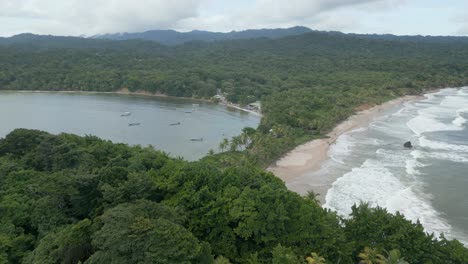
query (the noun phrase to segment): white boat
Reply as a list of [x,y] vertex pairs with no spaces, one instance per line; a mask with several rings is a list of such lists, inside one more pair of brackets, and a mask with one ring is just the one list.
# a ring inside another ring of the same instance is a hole
[[125,113],[121,114],[122,117],[126,116],[130,116],[131,114],[131,112],[123,112]]

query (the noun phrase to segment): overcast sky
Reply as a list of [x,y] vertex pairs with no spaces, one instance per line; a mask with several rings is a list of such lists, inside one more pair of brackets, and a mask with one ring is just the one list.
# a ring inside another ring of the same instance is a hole
[[183,31],[196,29],[222,32],[255,28],[275,28],[301,25],[320,30],[334,30],[359,33],[388,33],[402,35],[461,35],[468,36],[468,0],[30,0],[0,0],[0,36],[7,36],[28,32],[39,34],[68,35],[89,35],[120,32],[137,32],[154,29],[173,29]]

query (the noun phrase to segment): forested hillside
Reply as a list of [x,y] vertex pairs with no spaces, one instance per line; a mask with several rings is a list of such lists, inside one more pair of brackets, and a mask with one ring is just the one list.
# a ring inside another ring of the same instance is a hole
[[273,39],[294,35],[298,35],[312,31],[310,28],[296,26],[298,27],[271,29],[256,29],[240,31],[234,31],[225,33],[219,32],[213,32],[196,30],[188,32],[180,32],[173,30],[153,30],[136,33],[121,33],[97,35],[92,37],[93,38],[101,39],[122,40],[137,39],[154,41],[166,45],[176,45],[194,41],[203,41],[207,42],[227,40],[240,39],[268,38]]
[[105,34],[93,36],[90,38],[116,40],[129,40],[133,39],[148,40],[154,41],[166,45],[177,45],[193,41],[202,41],[207,42],[228,40],[266,38],[272,39],[283,38],[289,36],[300,35],[306,33],[314,32],[322,34],[349,36],[367,39],[386,40],[406,42],[442,43],[451,43],[455,42],[468,43],[468,37],[444,36],[402,36],[387,34],[382,35],[376,34],[358,34],[350,33],[346,34],[338,31],[321,31],[313,30],[309,28],[301,26],[295,26],[297,27],[270,29],[255,29],[240,31],[235,31],[223,33],[221,32],[213,32],[196,30],[188,32],[180,32],[173,30],[151,30],[143,32],[131,33],[123,32],[125,33]]
[[314,137],[321,137],[338,122],[353,114],[355,109],[362,104],[372,105],[406,94],[418,94],[427,89],[441,87],[468,85],[468,46],[462,38],[438,37],[436,41],[419,41],[417,36],[408,41],[403,41],[386,36],[376,37],[315,32],[272,40],[264,38],[243,40],[222,41],[210,43],[192,42],[172,47],[162,45],[149,41],[138,40],[116,41],[66,37],[39,36],[26,34],[0,40],[0,89],[103,91],[115,91],[125,87],[132,91],[142,90],[175,96],[210,98],[220,88],[231,102],[245,104],[258,100],[262,100],[264,117],[258,130],[249,135],[249,141],[237,139],[230,142],[234,150],[247,148],[247,154],[260,165],[267,165],[298,144]]
[[468,263],[468,251],[462,244],[424,233],[422,225],[405,220],[402,215],[391,215],[381,208],[371,209],[364,205],[354,208],[348,220],[339,219],[334,213],[321,208],[312,196],[302,197],[288,190],[279,179],[246,161],[243,165],[229,166],[227,159],[233,156],[210,156],[200,161],[192,162],[169,158],[165,154],[149,148],[133,147],[101,140],[93,136],[81,137],[69,134],[51,135],[41,131],[17,129],[0,141],[0,263],[253,263],[297,264],[302,263],[357,263],[360,259],[379,260],[371,263],[403,263],[402,258],[410,263]]

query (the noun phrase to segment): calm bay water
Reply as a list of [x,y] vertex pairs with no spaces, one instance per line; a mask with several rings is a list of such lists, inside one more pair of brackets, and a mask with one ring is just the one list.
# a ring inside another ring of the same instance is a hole
[[[244,127],[257,127],[260,121],[259,117],[243,112],[229,109],[220,105],[185,99],[101,94],[65,93],[7,92],[0,92],[0,137],[3,137],[16,128],[22,128],[39,129],[56,134],[64,132],[82,135],[93,135],[116,142],[134,145],[139,144],[143,146],[152,145],[157,149],[168,152],[173,156],[181,156],[189,160],[195,160],[206,155],[210,149],[217,150],[222,139],[238,135]],[[203,141],[190,142],[190,138],[203,138]],[[132,112],[127,118],[120,115],[125,112]],[[128,123],[142,123],[138,126],[129,126]],[[169,125],[180,121],[180,125]]]
[[[354,203],[367,202],[371,205],[385,207],[391,212],[399,211],[413,221],[419,220],[428,232],[443,233],[450,238],[456,238],[468,246],[468,123],[468,87],[460,89],[444,89],[437,93],[427,94],[425,99],[413,102],[409,102],[386,113],[368,126],[343,135],[330,150],[331,159],[321,173],[337,178],[327,194],[325,207],[335,210],[343,216],[349,214]],[[414,149],[406,149],[401,145],[411,139]]]

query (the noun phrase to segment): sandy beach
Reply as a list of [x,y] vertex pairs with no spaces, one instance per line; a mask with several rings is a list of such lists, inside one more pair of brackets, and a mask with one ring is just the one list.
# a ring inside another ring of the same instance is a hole
[[[406,102],[423,98],[422,96],[404,96],[373,107],[364,106],[354,115],[336,126],[331,132],[327,134],[328,138],[318,139],[310,141],[295,148],[273,164],[267,169],[283,180],[289,189],[303,195],[311,190],[318,194],[320,202],[323,204],[328,190],[336,179],[328,178],[316,173],[320,170],[323,164],[330,158],[328,154],[330,148],[342,134],[366,126],[386,110],[403,104]],[[302,179],[304,175],[308,175],[306,181]]]

